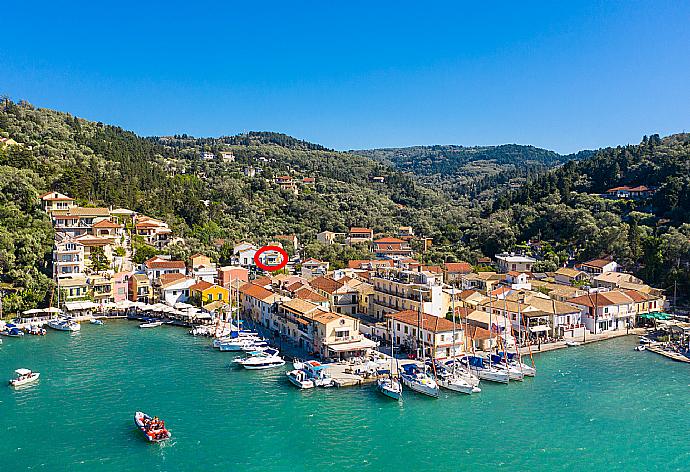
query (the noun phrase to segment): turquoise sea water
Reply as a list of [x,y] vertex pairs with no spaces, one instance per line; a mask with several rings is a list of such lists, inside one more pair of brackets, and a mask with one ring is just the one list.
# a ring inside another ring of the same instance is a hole
[[[50,331],[46,337],[5,338],[0,348],[0,379],[10,379],[15,368],[26,367],[41,372],[40,383],[18,391],[0,384],[0,470],[154,470],[292,471],[311,470],[452,471],[463,470],[690,470],[690,368],[649,353],[633,351],[634,337],[542,354],[537,357],[538,377],[506,386],[482,383],[482,393],[469,397],[444,392],[438,401],[407,392],[402,406],[376,393],[373,386],[302,391],[291,386],[281,370],[258,372],[239,370],[230,365],[234,355],[211,350],[209,339],[192,338],[183,329],[165,326],[147,330],[138,329],[136,323],[115,320],[102,327],[85,324],[78,334]],[[132,423],[135,409],[165,418],[174,438],[165,444],[147,444]]]

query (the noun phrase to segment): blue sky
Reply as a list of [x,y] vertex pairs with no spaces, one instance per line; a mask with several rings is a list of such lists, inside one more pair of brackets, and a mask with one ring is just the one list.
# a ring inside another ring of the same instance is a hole
[[272,2],[147,2],[47,2],[39,0],[31,2],[12,1],[3,7],[4,16],[0,44],[0,93],[149,135],[184,133],[207,137],[253,130],[279,131],[338,149],[402,146],[421,144],[532,144],[561,152],[638,142],[643,134],[690,131],[690,2],[406,2],[312,1]]

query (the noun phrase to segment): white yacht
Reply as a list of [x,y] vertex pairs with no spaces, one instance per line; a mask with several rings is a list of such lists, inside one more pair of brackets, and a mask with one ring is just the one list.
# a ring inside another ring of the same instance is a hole
[[139,328],[154,328],[162,325],[164,323],[161,321],[156,320],[152,320],[148,319],[150,320],[145,320],[145,322],[139,325]]
[[19,387],[36,381],[39,379],[40,373],[36,372],[32,372],[30,369],[20,368],[15,370],[17,377],[9,381],[9,384],[14,387]]
[[514,381],[523,381],[524,375],[520,367],[515,365],[506,363],[504,357],[495,354],[491,354],[489,359],[487,359],[491,366],[497,369],[503,370],[508,373],[509,380]]
[[395,400],[402,401],[402,384],[399,379],[395,378],[388,371],[387,376],[385,372],[384,374],[385,375],[377,380],[377,390],[386,396]]
[[251,370],[258,370],[284,366],[286,361],[279,355],[279,350],[269,348],[264,350],[250,352],[247,357],[235,360],[234,362],[238,363],[246,369]]
[[[523,363],[516,353],[507,352],[509,353],[505,353],[506,358],[503,362],[507,361],[508,365],[516,368],[522,372],[526,376],[534,377],[536,374],[536,368],[533,366],[525,363]],[[500,352],[499,355],[502,359],[504,357],[504,353]]]
[[72,332],[79,331],[81,328],[80,324],[71,319],[67,318],[57,318],[49,321],[48,326],[53,329],[61,331],[70,331]]
[[294,385],[301,389],[308,389],[313,388],[316,386],[314,381],[308,377],[307,373],[300,369],[296,369],[286,373],[288,380]]
[[509,376],[508,371],[504,369],[499,369],[495,366],[486,364],[483,358],[476,356],[467,356],[462,359],[464,364],[468,366],[468,369],[480,379],[493,382],[504,383],[508,383],[510,379]]
[[440,397],[439,386],[433,378],[427,374],[425,369],[415,364],[405,364],[402,366],[403,370],[401,376],[403,384],[409,388],[419,393],[436,398]]

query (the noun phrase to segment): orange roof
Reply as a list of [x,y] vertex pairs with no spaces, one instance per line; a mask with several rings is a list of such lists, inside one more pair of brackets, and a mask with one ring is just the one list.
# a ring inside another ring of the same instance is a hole
[[296,297],[300,299],[318,303],[325,302],[329,300],[318,293],[313,291],[306,287],[302,287],[294,292]]
[[[433,332],[444,332],[453,330],[453,323],[445,318],[438,317],[424,313],[420,320],[419,312],[411,310],[406,310],[386,315],[385,316],[412,326],[421,327],[425,330]],[[455,328],[459,330],[460,326]]]
[[159,259],[154,257],[145,262],[145,266],[150,269],[184,269],[186,266],[184,261],[172,260]]
[[352,233],[362,233],[373,234],[373,230],[369,228],[359,227],[351,227],[349,232]]
[[593,267],[602,268],[612,262],[611,260],[603,259],[594,259],[580,264],[580,266],[588,266]]
[[473,267],[469,263],[465,262],[457,262],[453,263],[445,263],[445,271],[452,273],[459,273],[463,274],[473,272]]
[[208,289],[209,288],[214,286],[214,284],[208,282],[203,280],[200,280],[200,281],[193,285],[189,287],[190,290],[197,291],[203,291]]
[[258,299],[263,300],[274,294],[273,292],[261,286],[251,283],[247,283],[240,287],[240,292],[245,295],[254,298]]
[[109,220],[102,220],[92,225],[93,228],[122,228],[122,225],[113,222]]
[[310,285],[314,288],[318,289],[331,294],[339,289],[344,286],[344,284],[329,277],[321,276],[310,280]]
[[252,281],[253,284],[261,286],[271,285],[273,282],[272,278],[267,276],[262,276]]
[[566,300],[570,303],[590,307],[598,307],[616,305],[629,304],[633,302],[633,298],[620,291],[613,291],[609,292],[606,292],[584,295]]
[[391,237],[383,237],[385,238],[381,238],[374,241],[374,244],[404,244],[407,243],[403,240],[397,238]]
[[188,278],[185,275],[178,272],[174,272],[176,273],[170,273],[162,274],[159,279],[160,279],[160,284],[164,286],[177,281]]

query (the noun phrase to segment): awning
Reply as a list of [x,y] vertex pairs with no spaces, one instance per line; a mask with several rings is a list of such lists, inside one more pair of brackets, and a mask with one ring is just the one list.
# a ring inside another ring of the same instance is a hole
[[69,302],[65,303],[65,309],[68,311],[73,311],[90,310],[98,308],[101,305],[88,301],[83,301],[79,302]]
[[647,313],[638,315],[639,318],[646,319],[668,320],[672,316],[666,313],[658,312],[656,313]]
[[551,328],[547,325],[540,325],[532,327],[529,328],[531,332],[535,333],[539,332],[543,332],[550,331]]
[[337,344],[328,346],[328,349],[334,352],[340,352],[365,349],[372,348],[376,347],[377,343],[373,341],[366,338],[363,338],[362,340],[345,343]]

